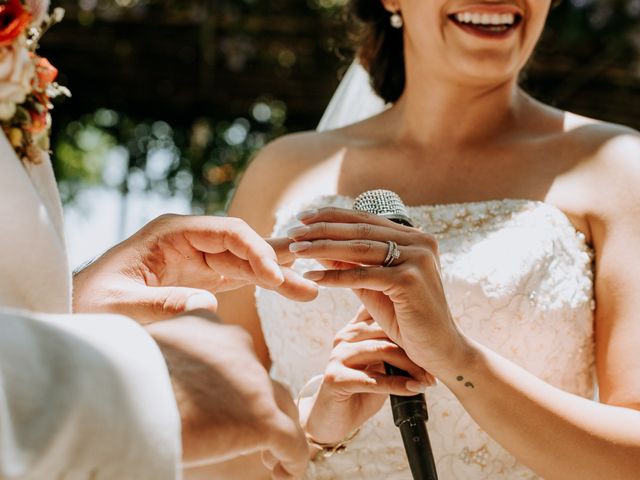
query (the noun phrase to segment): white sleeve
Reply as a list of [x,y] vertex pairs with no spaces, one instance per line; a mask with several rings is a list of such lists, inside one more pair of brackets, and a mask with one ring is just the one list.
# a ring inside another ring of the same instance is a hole
[[180,420],[167,368],[159,349],[141,326],[126,318],[113,315],[40,315],[0,310],[0,479],[25,480],[62,479],[129,480],[173,480],[180,477],[179,468],[181,455]]

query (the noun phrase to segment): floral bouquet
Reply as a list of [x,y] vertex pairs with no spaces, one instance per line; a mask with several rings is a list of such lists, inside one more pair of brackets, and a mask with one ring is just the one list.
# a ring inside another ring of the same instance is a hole
[[41,159],[41,150],[48,151],[50,147],[49,142],[51,122],[50,110],[52,109],[51,99],[61,95],[70,96],[70,91],[54,82],[59,72],[46,59],[36,54],[40,38],[53,25],[61,21],[64,15],[64,10],[57,8],[49,15],[49,0],[0,0],[0,125],[20,159],[24,162],[39,163]]

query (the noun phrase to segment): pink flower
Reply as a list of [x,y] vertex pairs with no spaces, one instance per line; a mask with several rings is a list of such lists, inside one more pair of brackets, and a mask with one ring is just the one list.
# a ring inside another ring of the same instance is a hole
[[27,96],[32,90],[32,83],[35,73],[35,65],[26,47],[19,42],[16,44],[0,49],[0,120],[8,120],[12,118],[16,110],[16,106],[24,102]]
[[29,11],[32,17],[32,24],[35,26],[40,26],[43,22],[47,16],[50,4],[50,0],[26,0],[26,4]]

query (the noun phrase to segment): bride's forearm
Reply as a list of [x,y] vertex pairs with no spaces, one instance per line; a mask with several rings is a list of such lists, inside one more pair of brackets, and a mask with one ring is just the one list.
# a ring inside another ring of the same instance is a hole
[[450,369],[439,377],[459,399],[469,414],[497,441],[524,463],[547,480],[599,480],[605,478],[609,480],[628,480],[637,477],[640,467],[640,411],[602,404],[576,396],[551,386],[515,364],[484,347],[473,343],[476,354],[473,361],[464,366]]

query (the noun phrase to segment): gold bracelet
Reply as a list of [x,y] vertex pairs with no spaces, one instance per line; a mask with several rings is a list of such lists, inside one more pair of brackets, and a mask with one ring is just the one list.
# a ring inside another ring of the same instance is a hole
[[307,432],[305,435],[310,446],[318,449],[318,453],[312,460],[314,461],[319,458],[325,459],[329,458],[335,454],[345,450],[349,442],[355,439],[360,432],[361,428],[358,428],[346,437],[346,438],[335,444],[320,443],[316,441]]
[[[328,458],[339,452],[343,451],[346,447],[348,443],[352,441],[360,433],[360,428],[358,428],[341,441],[335,444],[328,444],[315,441],[310,434],[306,433],[305,434],[309,446],[317,450],[317,454],[313,457],[313,461],[319,458]],[[313,377],[303,386],[298,395],[295,403],[299,408],[299,404],[302,398],[307,398],[314,395],[319,389],[322,383],[324,376],[321,374]]]

